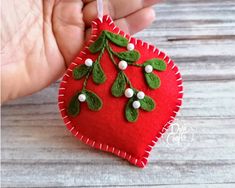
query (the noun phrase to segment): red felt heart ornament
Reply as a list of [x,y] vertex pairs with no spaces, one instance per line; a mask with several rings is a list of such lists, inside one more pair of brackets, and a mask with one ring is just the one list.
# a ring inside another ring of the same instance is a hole
[[92,22],[92,33],[90,39],[71,64],[67,70],[61,82],[59,90],[58,103],[61,114],[66,126],[73,135],[86,144],[98,149],[112,153],[122,158],[139,167],[144,167],[147,163],[147,159],[152,148],[169,126],[181,106],[183,93],[182,80],[181,76],[177,67],[169,57],[154,46],[140,40],[134,38],[126,34],[117,27],[109,16],[104,16],[102,20],[97,19]]

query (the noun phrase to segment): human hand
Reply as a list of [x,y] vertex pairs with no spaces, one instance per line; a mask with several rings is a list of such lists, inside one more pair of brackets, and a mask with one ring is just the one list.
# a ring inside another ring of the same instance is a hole
[[[1,65],[2,72],[1,81],[2,94],[1,98],[2,102],[31,94],[44,88],[59,78],[65,72],[66,68],[82,47],[90,31],[91,21],[97,16],[96,5],[96,1],[92,0],[46,0],[42,1],[36,0],[30,1],[26,0],[18,1],[8,1],[6,0],[2,2],[1,33],[2,40],[1,51],[2,60]],[[158,0],[104,0],[104,15],[109,14],[113,19],[116,25],[129,34],[133,34],[143,29],[152,23],[155,17],[154,11],[150,6],[155,4]]]

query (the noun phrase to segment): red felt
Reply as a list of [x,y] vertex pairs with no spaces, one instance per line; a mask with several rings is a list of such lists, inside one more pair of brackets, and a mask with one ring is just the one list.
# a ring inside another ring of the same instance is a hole
[[[137,67],[129,66],[125,71],[132,84],[136,89],[141,90],[147,95],[153,98],[156,103],[156,109],[151,112],[146,112],[139,109],[139,116],[137,122],[133,123],[128,122],[125,118],[124,111],[128,99],[124,97],[117,98],[111,95],[111,87],[117,75],[117,71],[110,59],[106,51],[101,60],[101,65],[107,77],[106,83],[98,85],[93,83],[91,75],[88,81],[87,88],[99,95],[103,102],[103,106],[101,110],[97,112],[90,111],[87,107],[86,103],[81,103],[81,112],[77,117],[73,118],[69,117],[66,112],[69,101],[76,92],[81,90],[84,79],[79,80],[75,80],[71,77],[73,68],[77,65],[83,64],[86,58],[90,58],[94,61],[100,53],[91,54],[86,46],[80,53],[70,66],[62,80],[59,92],[59,106],[62,116],[67,127],[74,135],[87,144],[93,147],[113,153],[140,167],[146,166],[148,154],[154,144],[169,125],[172,120],[175,116],[181,104],[182,92],[182,80],[177,68],[170,58],[153,46],[139,40],[131,38],[114,25],[110,17],[104,16],[102,24],[97,18],[92,25],[93,29],[91,39],[87,45],[89,45],[96,40],[102,30],[108,30],[115,33],[119,33],[129,39],[131,43],[135,44],[135,50],[139,51],[141,56],[137,63],[141,63],[152,58],[158,58],[164,60],[167,65],[167,70],[163,72],[153,71],[161,78],[161,84],[160,88],[155,90],[149,89],[145,81],[142,69]],[[113,51],[126,51],[126,49],[112,45]]]

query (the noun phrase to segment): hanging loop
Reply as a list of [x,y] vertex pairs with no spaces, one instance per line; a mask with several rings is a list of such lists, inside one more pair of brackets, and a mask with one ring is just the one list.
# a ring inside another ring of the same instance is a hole
[[97,15],[101,22],[102,22],[103,14],[103,0],[97,0],[97,9],[98,15]]

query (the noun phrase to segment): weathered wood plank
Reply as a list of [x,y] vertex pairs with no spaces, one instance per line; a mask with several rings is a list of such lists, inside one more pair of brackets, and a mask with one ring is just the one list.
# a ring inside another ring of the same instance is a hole
[[[188,162],[182,161],[163,161],[150,165],[144,170],[133,167],[123,165],[97,164],[72,164],[64,163],[56,164],[48,163],[38,164],[4,164],[5,168],[2,174],[2,176],[5,185],[17,184],[19,186],[38,186],[39,181],[41,187],[54,186],[72,186],[79,185],[83,186],[120,185],[153,185],[160,184],[160,185],[196,183],[198,184],[203,183],[231,183],[234,181],[235,173],[234,169],[235,165],[235,160],[229,161],[186,161]],[[11,174],[14,174],[14,179],[11,178]],[[22,171],[22,165],[25,167]]]

